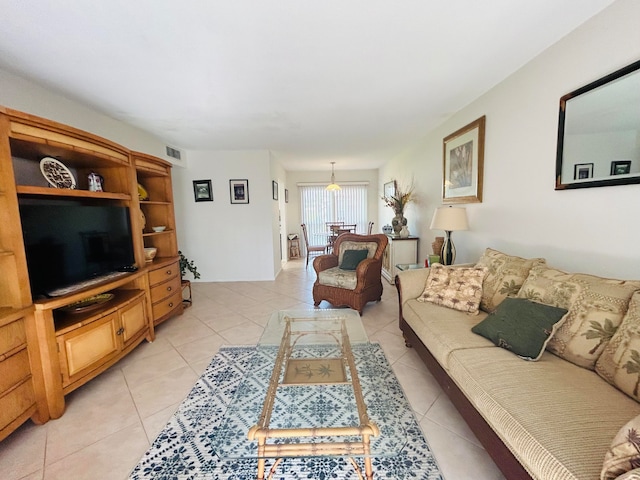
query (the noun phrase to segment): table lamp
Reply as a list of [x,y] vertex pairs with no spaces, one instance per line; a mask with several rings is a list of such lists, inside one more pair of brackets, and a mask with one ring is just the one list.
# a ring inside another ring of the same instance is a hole
[[455,247],[451,239],[451,232],[459,230],[468,230],[469,227],[465,208],[448,206],[449,207],[440,207],[435,210],[430,229],[444,230],[445,234],[445,238],[441,252],[441,257],[443,265],[453,265],[456,255]]

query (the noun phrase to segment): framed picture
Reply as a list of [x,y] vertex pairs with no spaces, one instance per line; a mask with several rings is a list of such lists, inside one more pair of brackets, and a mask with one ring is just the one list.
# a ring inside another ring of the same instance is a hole
[[443,203],[447,204],[470,203],[478,203],[482,201],[482,189],[484,154],[485,127],[486,117],[482,117],[454,132],[443,140]]
[[387,198],[393,197],[395,195],[396,187],[396,182],[394,181],[389,181],[391,182],[384,183],[384,197]]
[[622,160],[618,161],[612,161],[611,164],[610,175],[621,175],[630,173],[631,161],[629,160]]
[[285,192],[285,203],[288,203],[289,201],[289,193],[288,189],[285,189],[284,194]]
[[278,200],[278,186],[277,182],[273,181],[272,182],[272,194],[273,200]]
[[229,179],[230,189],[230,204],[248,204],[249,202],[248,179]]
[[581,164],[574,164],[574,180],[580,180],[593,178],[593,173],[594,163],[585,163]]
[[213,201],[212,188],[211,180],[194,180],[193,183],[195,201],[198,202],[209,201]]

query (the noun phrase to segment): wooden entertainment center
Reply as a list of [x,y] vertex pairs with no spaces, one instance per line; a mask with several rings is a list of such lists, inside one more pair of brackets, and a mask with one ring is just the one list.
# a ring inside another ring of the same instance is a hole
[[[101,373],[126,355],[145,339],[154,341],[154,327],[166,319],[183,313],[171,177],[171,164],[165,160],[129,150],[113,142],[69,126],[6,108],[0,106],[0,442],[29,418],[39,424],[64,414],[64,396]],[[128,209],[130,219],[136,270],[118,274],[70,293],[52,297],[32,298],[19,206],[21,199],[35,199],[41,203],[70,200],[89,205],[112,205]],[[40,160],[45,157],[57,159],[69,169],[77,183],[75,189],[51,187],[40,171]],[[71,310],[70,305],[98,294],[109,300],[84,309]],[[90,173],[94,173],[102,178],[103,191],[89,191]],[[158,253],[151,263],[145,263],[145,247],[155,247]],[[166,226],[165,231],[153,231],[152,226]]]

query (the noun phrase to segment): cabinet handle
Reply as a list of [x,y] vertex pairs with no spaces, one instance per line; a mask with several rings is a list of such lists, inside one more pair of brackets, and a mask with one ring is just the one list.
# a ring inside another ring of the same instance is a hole
[[169,305],[169,307],[173,307],[173,302],[170,302]]
[[171,285],[170,287],[169,285],[167,288],[167,291],[171,291],[172,289]]
[[122,326],[116,333],[117,335],[121,335],[123,334],[125,329]]
[[172,270],[167,270],[166,273],[167,275],[171,275],[172,274]]

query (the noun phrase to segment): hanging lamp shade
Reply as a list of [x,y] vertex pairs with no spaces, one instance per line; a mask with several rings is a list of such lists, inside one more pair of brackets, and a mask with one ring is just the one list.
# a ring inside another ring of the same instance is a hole
[[341,190],[341,187],[335,182],[334,167],[335,162],[331,162],[332,168],[331,181],[329,185],[327,185],[326,190],[329,191],[336,191]]

